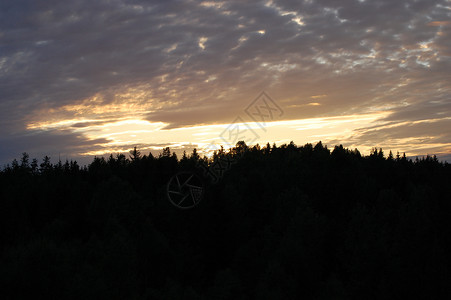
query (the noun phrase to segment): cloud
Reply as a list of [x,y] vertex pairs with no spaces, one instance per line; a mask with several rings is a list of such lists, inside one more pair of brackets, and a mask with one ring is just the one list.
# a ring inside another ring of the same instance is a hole
[[[83,147],[97,149],[98,140],[83,135],[82,130],[126,119],[137,119],[166,123],[166,129],[203,124],[219,124],[234,120],[262,90],[267,90],[285,109],[284,119],[297,119],[383,111],[392,112],[385,122],[399,122],[447,118],[450,114],[450,100],[449,72],[451,68],[450,5],[446,0],[409,1],[405,0],[355,1],[341,0],[296,1],[292,0],[254,1],[98,1],[76,0],[69,2],[34,0],[20,0],[0,3],[0,135],[16,146],[3,151],[4,159],[15,151],[31,151],[35,144],[22,142],[30,133],[30,124],[61,124],[44,134],[33,135],[33,139],[55,137],[67,143],[67,149],[83,140]],[[444,130],[426,123],[430,136],[437,136]],[[375,134],[374,143],[384,143],[384,136]],[[399,126],[393,131],[406,134]]]
[[19,155],[23,152],[27,152],[33,157],[41,158],[47,155],[51,157],[55,160],[59,157],[62,159],[77,159],[87,146],[92,149],[100,149],[108,140],[103,138],[95,139],[90,139],[82,135],[68,131],[38,131],[28,132],[25,134],[17,134],[4,136],[0,137],[0,156],[2,159],[2,164],[8,163],[15,158],[19,158]]
[[451,21],[433,21],[426,24],[429,26],[447,26],[451,25]]

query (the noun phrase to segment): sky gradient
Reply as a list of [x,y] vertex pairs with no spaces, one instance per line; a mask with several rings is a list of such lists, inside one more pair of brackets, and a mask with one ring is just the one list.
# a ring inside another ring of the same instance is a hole
[[[4,165],[25,151],[37,159],[46,155],[88,162],[92,156],[129,151],[136,145],[144,152],[158,153],[165,145],[176,151],[211,148],[212,144],[225,144],[230,138],[229,130],[238,124],[249,131],[241,136],[247,143],[315,143],[320,140],[331,148],[337,144],[360,149],[365,155],[373,147],[403,152],[410,156],[434,154],[451,162],[451,0],[370,0],[190,1],[91,1],[15,0],[0,2],[0,164]],[[252,105],[266,115],[264,123],[257,123],[245,109]],[[271,117],[258,96],[266,92],[269,102],[279,108]]]

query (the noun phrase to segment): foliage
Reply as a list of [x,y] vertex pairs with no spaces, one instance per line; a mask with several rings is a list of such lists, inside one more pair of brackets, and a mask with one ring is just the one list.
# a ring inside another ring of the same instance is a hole
[[167,147],[159,157],[144,155],[135,148],[128,158],[121,154],[107,158],[97,157],[86,167],[80,167],[75,161],[53,164],[47,155],[41,163],[25,154],[0,171],[0,291],[2,299],[28,298],[37,295],[44,298],[147,299],[307,299],[443,298],[451,296],[450,246],[451,242],[451,166],[430,156],[412,161],[403,156],[390,154],[386,157],[381,149],[374,148],[369,156],[362,156],[359,151],[337,146],[331,151],[320,143],[315,145],[249,146],[240,141],[235,148],[213,154],[214,159],[227,157],[235,161],[217,183],[207,182],[204,200],[195,209],[183,211],[172,206],[166,198],[166,183],[179,170],[199,171],[198,162],[213,164],[213,159],[201,158],[196,150],[179,160]]

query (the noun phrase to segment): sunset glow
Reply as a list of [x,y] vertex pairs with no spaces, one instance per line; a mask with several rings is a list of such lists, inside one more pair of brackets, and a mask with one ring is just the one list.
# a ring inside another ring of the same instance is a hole
[[[411,156],[437,154],[443,160],[451,160],[451,94],[450,1],[421,2],[399,1],[349,1],[344,5],[339,2],[306,1],[298,3],[272,0],[243,2],[237,1],[181,1],[171,5],[163,1],[134,5],[121,1],[103,1],[97,6],[87,10],[75,0],[67,9],[51,4],[39,6],[31,10],[11,9],[9,13],[2,12],[0,29],[1,125],[0,161],[4,165],[25,151],[38,158],[46,155],[88,160],[91,156],[127,152],[135,146],[156,156],[167,145],[178,154],[196,149],[208,155],[213,144],[229,147],[222,134],[239,117],[257,135],[244,141],[249,144],[286,143],[292,141],[299,145],[321,141],[330,148],[340,144],[367,153],[374,147],[403,152]],[[266,114],[264,128],[245,111],[264,90],[283,113],[272,115],[264,107],[255,106],[259,118]],[[12,20],[30,20],[30,23],[18,23]]]

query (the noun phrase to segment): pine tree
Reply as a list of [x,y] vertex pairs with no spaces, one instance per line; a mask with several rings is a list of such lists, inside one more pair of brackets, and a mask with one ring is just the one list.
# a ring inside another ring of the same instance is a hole
[[31,170],[32,174],[37,174],[38,172],[38,161],[35,157],[34,159],[33,157],[31,165]]
[[130,154],[130,159],[133,161],[139,160],[141,158],[141,154],[139,150],[138,151],[136,146],[135,145],[134,149],[129,152]]
[[40,165],[40,172],[43,173],[49,172],[52,168],[53,167],[50,161],[50,157],[46,156],[45,156],[42,163]]
[[190,159],[191,159],[196,161],[200,159],[200,157],[198,153],[197,154],[197,150],[198,149],[194,148],[191,155]]
[[392,151],[390,150],[388,158],[388,160],[392,161],[394,158]]
[[22,153],[21,163],[20,167],[23,169],[29,169],[30,165],[29,167],[29,155],[25,152]]
[[162,149],[164,150],[163,151],[162,156],[165,157],[170,157],[171,155],[170,147],[166,147]]

